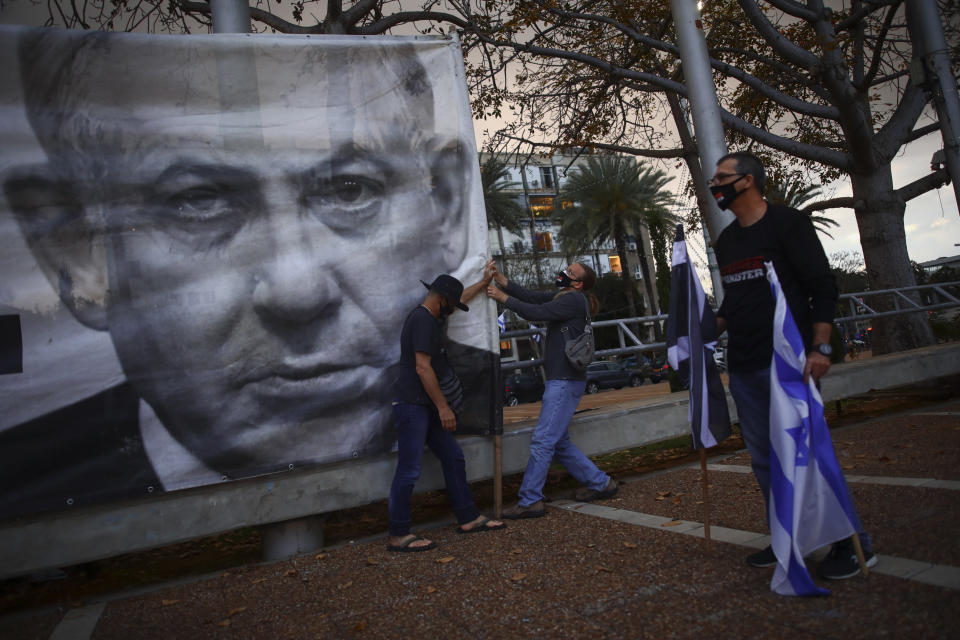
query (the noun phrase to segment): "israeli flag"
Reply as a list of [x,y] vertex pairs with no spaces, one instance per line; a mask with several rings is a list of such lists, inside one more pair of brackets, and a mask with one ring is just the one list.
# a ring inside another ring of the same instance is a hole
[[771,371],[770,423],[771,457],[770,503],[772,548],[778,560],[770,588],[780,595],[829,595],[829,591],[815,585],[804,563],[804,556],[828,544],[849,537],[861,528],[835,454],[823,411],[823,402],[813,380],[802,383],[806,357],[803,341],[788,307],[772,262],[766,262],[766,273],[776,303]]
[[541,335],[539,327],[531,323],[527,325],[529,329],[537,330],[537,333],[533,334],[533,338],[535,342],[539,343],[541,339]]
[[505,312],[499,315],[497,320],[497,324],[499,328],[500,333],[503,333],[505,330]]
[[708,303],[697,273],[688,257],[682,225],[677,225],[672,257],[670,305],[667,327],[668,360],[670,365],[689,386],[690,397],[688,415],[692,430],[693,448],[698,449],[713,447],[732,433],[725,393],[713,355],[716,345],[716,317]]

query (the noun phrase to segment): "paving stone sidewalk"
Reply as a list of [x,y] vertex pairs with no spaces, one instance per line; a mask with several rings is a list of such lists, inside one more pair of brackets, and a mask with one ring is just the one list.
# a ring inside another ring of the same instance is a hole
[[836,430],[832,434],[864,524],[871,533],[881,562],[870,575],[823,585],[834,591],[830,597],[802,599],[778,596],[768,590],[772,571],[747,567],[744,556],[766,543],[762,501],[743,453],[712,462],[710,504],[716,539],[709,550],[702,537],[703,508],[698,469],[682,468],[624,480],[616,498],[589,505],[556,498],[545,518],[511,523],[506,531],[463,536],[455,533],[452,523],[424,530],[440,547],[420,554],[387,553],[383,537],[277,563],[246,566],[203,578],[59,610],[28,612],[0,619],[1,638],[559,638],[703,638],[707,637],[804,638],[960,638],[960,549],[960,400]]

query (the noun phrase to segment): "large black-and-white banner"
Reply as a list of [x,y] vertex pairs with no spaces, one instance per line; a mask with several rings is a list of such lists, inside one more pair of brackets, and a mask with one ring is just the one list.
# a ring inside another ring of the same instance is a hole
[[[395,440],[390,406],[402,321],[427,293],[420,283],[450,272],[468,285],[480,279],[487,252],[486,226],[469,108],[458,43],[441,38],[374,38],[247,35],[161,36],[3,27],[0,31],[0,139],[4,198],[0,207],[0,322],[4,369],[0,373],[0,517],[87,505],[389,451]],[[494,305],[475,298],[470,312],[453,315],[448,326],[449,350],[467,390],[468,405],[457,432],[483,433],[494,427],[494,369],[498,362]]]

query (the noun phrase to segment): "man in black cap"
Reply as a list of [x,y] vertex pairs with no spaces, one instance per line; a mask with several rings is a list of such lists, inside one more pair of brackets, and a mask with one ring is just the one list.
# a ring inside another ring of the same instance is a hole
[[482,280],[464,290],[462,283],[452,276],[445,274],[439,276],[430,284],[420,281],[430,290],[422,303],[408,314],[401,332],[401,358],[393,410],[398,436],[398,462],[391,488],[389,501],[390,535],[387,550],[406,552],[428,551],[436,546],[434,542],[410,533],[411,509],[410,501],[415,484],[420,475],[424,444],[428,446],[441,463],[447,489],[458,524],[458,533],[471,533],[504,529],[506,524],[481,515],[474,503],[466,477],[464,454],[452,434],[457,428],[457,411],[463,407],[462,387],[448,359],[442,340],[443,329],[447,318],[456,309],[469,310],[466,303],[490,283],[493,275],[492,261],[487,266]]

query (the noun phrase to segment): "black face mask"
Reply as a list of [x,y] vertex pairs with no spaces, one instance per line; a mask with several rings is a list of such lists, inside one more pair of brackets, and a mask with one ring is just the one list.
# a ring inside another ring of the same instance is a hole
[[557,287],[562,288],[570,287],[573,282],[577,282],[580,280],[574,280],[567,274],[565,270],[561,270],[557,272],[557,278],[555,283]]
[[709,188],[715,199],[719,208],[722,210],[728,209],[730,205],[742,192],[736,191],[734,185],[740,180],[744,178],[746,173],[732,182],[722,185],[712,185]]

